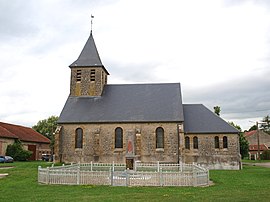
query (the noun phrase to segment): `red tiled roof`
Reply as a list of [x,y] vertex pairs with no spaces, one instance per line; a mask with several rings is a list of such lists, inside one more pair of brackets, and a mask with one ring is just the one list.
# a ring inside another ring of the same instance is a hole
[[0,125],[0,137],[11,138],[12,138],[15,139],[13,138],[18,139],[18,137],[9,131],[5,128]]
[[21,140],[21,141],[46,143],[50,143],[50,140],[41,134],[37,132],[31,128],[17,125],[0,122],[0,137],[17,138]]
[[254,130],[246,132],[244,134],[245,137],[253,136],[252,135],[256,134],[257,130]]
[[[258,149],[258,145],[254,144],[253,145],[249,145],[249,151],[257,151]],[[268,147],[264,144],[260,144],[260,151],[268,150]]]

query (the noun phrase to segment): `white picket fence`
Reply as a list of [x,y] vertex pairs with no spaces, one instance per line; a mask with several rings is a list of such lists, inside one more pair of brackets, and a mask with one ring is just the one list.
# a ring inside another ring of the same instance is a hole
[[113,164],[91,163],[87,164],[74,164],[66,166],[62,166],[42,168],[39,165],[38,172],[38,182],[46,184],[58,184],[81,185],[101,185],[124,186],[205,186],[209,185],[209,171],[206,169],[194,164],[161,164],[158,162],[149,164],[137,162],[134,170],[127,170],[125,164]]

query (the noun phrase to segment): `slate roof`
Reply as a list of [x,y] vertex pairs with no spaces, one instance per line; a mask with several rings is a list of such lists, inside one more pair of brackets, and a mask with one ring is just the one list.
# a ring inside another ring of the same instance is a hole
[[58,123],[78,123],[125,122],[181,122],[184,120],[183,113],[180,83],[170,83],[168,84],[134,84],[112,85],[105,85],[102,96],[98,97],[75,97],[69,96],[59,118]]
[[50,144],[50,140],[44,136],[37,132],[31,128],[17,125],[6,123],[0,122],[0,137],[11,138],[18,139],[22,141],[29,142],[46,143]]
[[109,74],[103,65],[100,58],[99,54],[97,50],[93,36],[91,30],[91,33],[86,43],[79,56],[77,60],[72,63],[69,67],[99,67],[103,68],[106,72],[108,74]]
[[221,118],[204,106],[205,105],[199,104],[185,104],[183,105],[184,115],[184,129],[185,133],[216,133],[239,133],[239,131],[233,127]]

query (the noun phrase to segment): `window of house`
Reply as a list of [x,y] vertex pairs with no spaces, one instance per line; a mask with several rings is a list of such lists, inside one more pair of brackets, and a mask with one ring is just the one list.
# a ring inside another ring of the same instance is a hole
[[227,136],[224,136],[223,139],[223,148],[228,148],[228,141]]
[[190,149],[190,139],[187,135],[185,138],[185,147],[186,149]]
[[115,130],[115,148],[123,148],[123,129],[119,127],[118,126]]
[[75,132],[75,148],[82,148],[83,144],[83,130],[81,128],[77,128]]
[[95,69],[91,69],[90,72],[90,81],[95,81]]
[[196,136],[194,137],[193,138],[193,147],[194,149],[198,149],[198,137]]
[[164,129],[162,127],[158,127],[156,130],[156,148],[164,148]]
[[81,81],[81,73],[82,75],[81,70],[77,70],[76,73],[76,81],[79,82]]
[[217,136],[216,135],[214,139],[215,141],[215,148],[219,148],[219,137]]

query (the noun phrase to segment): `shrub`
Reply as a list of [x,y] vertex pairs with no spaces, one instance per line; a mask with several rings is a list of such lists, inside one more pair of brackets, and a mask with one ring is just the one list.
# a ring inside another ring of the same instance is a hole
[[266,150],[262,152],[264,153],[261,154],[261,159],[264,160],[270,160],[270,150]]
[[15,161],[25,161],[29,159],[32,154],[32,152],[27,150],[24,150],[22,145],[20,141],[18,140],[16,140],[12,145],[8,145],[6,151],[6,155],[13,157]]

